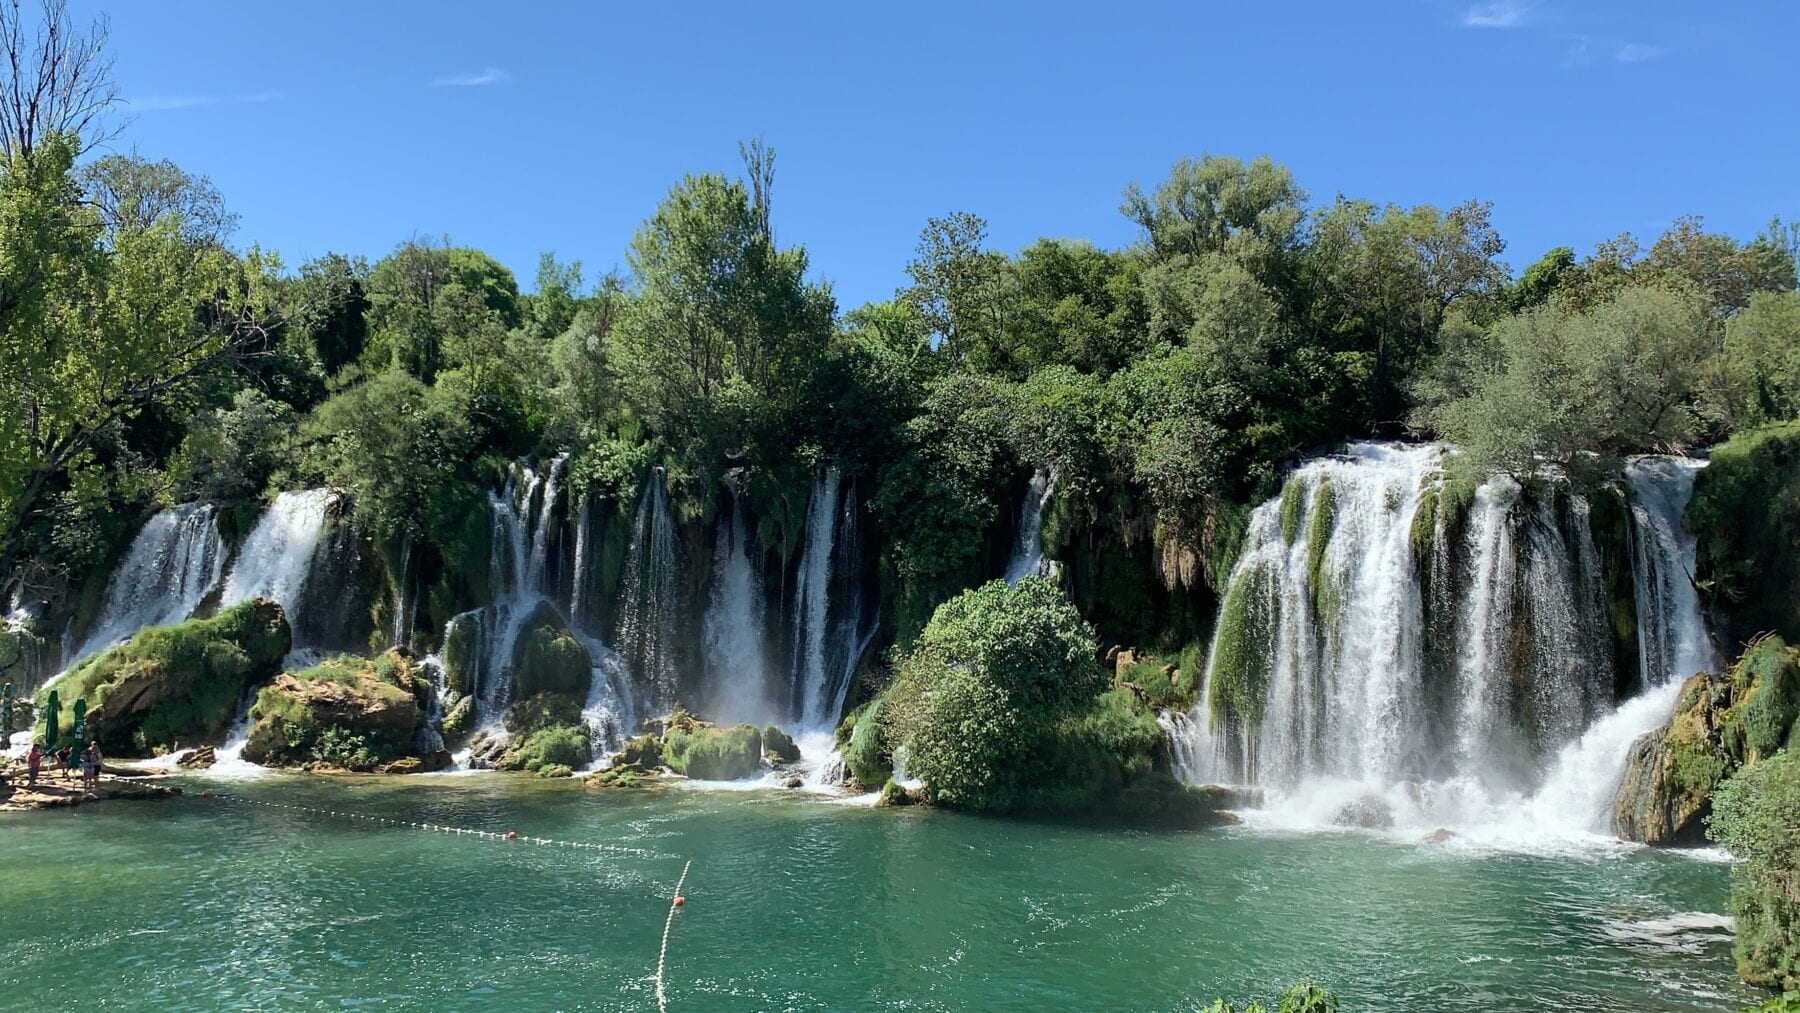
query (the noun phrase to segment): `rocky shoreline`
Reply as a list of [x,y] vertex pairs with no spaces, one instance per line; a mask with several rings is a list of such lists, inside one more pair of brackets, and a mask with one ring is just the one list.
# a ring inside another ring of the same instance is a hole
[[85,789],[78,777],[62,778],[59,773],[41,777],[35,785],[27,785],[22,777],[8,779],[0,788],[0,813],[62,808],[113,800],[138,801],[164,799],[183,795],[181,787],[154,783],[159,779],[149,775],[123,776],[103,774],[97,787],[91,791]]

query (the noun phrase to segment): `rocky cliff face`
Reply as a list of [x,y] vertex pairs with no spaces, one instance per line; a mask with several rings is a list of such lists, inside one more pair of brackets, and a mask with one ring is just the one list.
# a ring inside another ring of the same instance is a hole
[[1750,644],[1728,677],[1699,673],[1684,683],[1670,724],[1639,737],[1631,747],[1625,775],[1614,801],[1614,830],[1621,839],[1654,845],[1695,846],[1706,844],[1705,818],[1710,814],[1712,793],[1738,768],[1774,754],[1795,738],[1794,730],[1800,714],[1800,649],[1789,648],[1779,637],[1770,636]]

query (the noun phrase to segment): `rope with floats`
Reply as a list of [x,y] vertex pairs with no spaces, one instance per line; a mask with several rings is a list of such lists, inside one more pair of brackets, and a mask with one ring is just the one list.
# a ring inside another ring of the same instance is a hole
[[691,865],[691,859],[685,865],[676,885],[665,924],[655,979],[655,990],[660,1013],[667,1013],[667,1000],[664,988],[666,956],[674,917],[678,909],[684,905],[685,899],[682,893],[682,888]]
[[443,833],[449,835],[582,850],[590,850],[642,858],[672,858],[677,856],[652,850],[597,843],[525,836],[511,830],[502,832],[376,816],[347,811],[332,810],[296,804],[276,802],[206,790],[200,797],[248,804],[276,810],[322,817],[356,820],[368,823]]

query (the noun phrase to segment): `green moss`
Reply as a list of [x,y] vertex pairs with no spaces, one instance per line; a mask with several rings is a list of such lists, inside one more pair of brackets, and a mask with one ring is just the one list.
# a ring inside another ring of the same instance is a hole
[[847,770],[856,783],[866,787],[881,783],[891,777],[893,770],[892,754],[884,736],[881,720],[882,709],[887,698],[885,694],[878,697],[846,719],[849,732],[840,746]]
[[285,673],[259,692],[249,714],[254,721],[245,748],[245,758],[266,765],[328,764],[355,770],[367,770],[410,754],[423,716],[417,695],[421,687],[414,680],[405,660],[395,653],[376,658],[338,657],[303,670]]
[[672,770],[698,780],[739,780],[755,776],[762,768],[761,734],[755,726],[746,723],[724,729],[697,721],[691,726],[670,728],[665,734],[662,746],[664,761]]
[[585,704],[585,697],[568,694],[542,693],[514,701],[507,709],[503,718],[504,727],[513,732],[532,731],[558,726],[577,725],[582,723],[582,710]]
[[1289,476],[1282,489],[1280,503],[1280,523],[1283,540],[1285,544],[1291,545],[1298,533],[1301,519],[1306,503],[1306,490],[1303,482],[1297,473]]
[[[588,765],[591,747],[589,730],[582,724],[559,724],[540,728],[516,736],[507,750],[495,764],[498,769],[541,773],[562,768],[566,770]],[[546,776],[568,776],[564,774]]]
[[780,763],[793,763],[801,758],[800,750],[792,738],[772,723],[762,730],[762,742],[764,751],[772,761]]
[[1431,557],[1436,538],[1440,489],[1434,485],[1422,491],[1420,502],[1409,529],[1409,540],[1415,558],[1425,560]]
[[35,695],[40,710],[51,688],[57,690],[65,706],[85,698],[89,706],[90,733],[111,753],[146,752],[157,746],[218,740],[228,729],[246,685],[273,674],[291,646],[291,632],[278,604],[259,600],[235,605],[214,617],[143,630],[126,643],[82,660]]
[[592,684],[592,662],[585,648],[560,624],[540,623],[527,630],[515,648],[513,671],[514,691],[517,696],[528,697],[546,693],[573,695],[586,698]]
[[1274,575],[1268,568],[1260,565],[1244,569],[1229,587],[1222,605],[1209,680],[1210,703],[1215,722],[1231,715],[1252,729],[1260,724],[1272,658],[1273,603],[1277,589]]
[[1800,420],[1741,433],[1712,451],[1709,465],[1699,473],[1682,523],[1697,535],[1697,580],[1727,616],[1729,633],[1742,642],[1763,631],[1775,631],[1792,642],[1800,642]]
[[[1198,680],[1195,676],[1199,668],[1184,668],[1158,657],[1147,657],[1128,666],[1119,675],[1119,680],[1142,691],[1149,705],[1158,710],[1183,710],[1192,704]],[[1170,668],[1174,669],[1174,673],[1166,672]]]
[[1335,489],[1327,476],[1321,479],[1315,490],[1307,525],[1307,559],[1309,586],[1313,592],[1315,610],[1321,629],[1335,636],[1342,607],[1345,590],[1339,577],[1329,572],[1326,566],[1327,550],[1336,525],[1338,504]]
[[1788,648],[1781,638],[1772,636],[1754,642],[1741,658],[1733,672],[1734,687],[1740,692],[1733,714],[1741,724],[1746,759],[1771,756],[1787,743],[1790,730],[1800,716],[1800,652]]
[[477,662],[477,654],[481,647],[479,625],[473,616],[464,616],[461,621],[452,623],[447,631],[441,653],[447,687],[456,694],[465,695],[470,691]]

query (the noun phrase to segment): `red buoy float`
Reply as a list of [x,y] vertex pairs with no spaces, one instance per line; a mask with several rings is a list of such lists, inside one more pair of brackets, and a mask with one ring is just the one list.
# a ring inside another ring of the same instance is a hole
[[673,899],[674,906],[681,907],[685,905],[685,897],[678,894]]
[[212,793],[208,790],[204,790],[201,794],[202,799],[208,799],[212,798]]
[[505,839],[510,841],[513,840],[517,840],[518,836],[516,832],[510,830],[505,834]]

